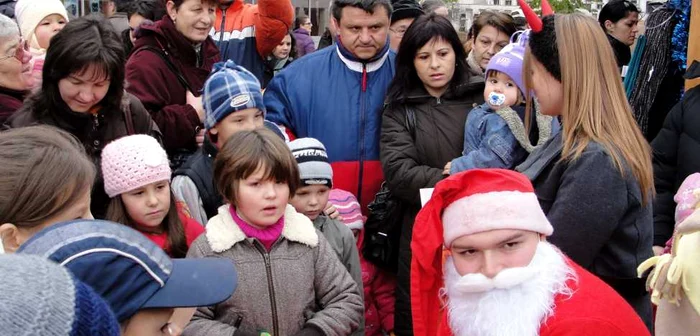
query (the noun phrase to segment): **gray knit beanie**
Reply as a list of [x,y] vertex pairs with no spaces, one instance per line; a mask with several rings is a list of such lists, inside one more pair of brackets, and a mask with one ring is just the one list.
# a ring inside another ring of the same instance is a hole
[[64,268],[50,261],[37,256],[16,255],[0,255],[0,273],[2,277],[0,284],[0,330],[3,335],[26,336],[86,336],[90,335],[109,336],[120,336],[120,329],[117,321],[107,304],[89,287],[76,279]]
[[319,140],[312,138],[300,138],[287,143],[298,164],[301,181],[304,186],[315,185],[324,185],[332,189],[333,172],[329,162],[327,153],[324,145]]

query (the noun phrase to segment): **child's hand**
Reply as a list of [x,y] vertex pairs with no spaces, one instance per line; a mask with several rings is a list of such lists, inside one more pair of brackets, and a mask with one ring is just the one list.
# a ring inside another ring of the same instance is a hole
[[340,216],[339,212],[331,202],[328,202],[324,211],[324,212],[328,217],[332,219],[336,219]]
[[448,162],[444,168],[443,173],[443,175],[450,175],[451,164],[451,160],[450,162]]

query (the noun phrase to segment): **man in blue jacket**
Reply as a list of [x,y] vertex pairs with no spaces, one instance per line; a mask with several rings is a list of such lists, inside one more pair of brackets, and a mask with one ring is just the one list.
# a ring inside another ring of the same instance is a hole
[[395,53],[389,49],[388,34],[392,9],[390,0],[333,0],[332,11],[334,25],[338,28],[336,44],[297,60],[272,79],[264,95],[264,102],[268,112],[267,119],[284,127],[291,137],[312,137],[318,139],[326,146],[329,160],[334,170],[334,187],[352,192],[358,199],[366,213],[366,205],[373,199],[383,180],[383,176],[379,159],[379,142],[383,103],[386,91],[394,75],[394,63]]

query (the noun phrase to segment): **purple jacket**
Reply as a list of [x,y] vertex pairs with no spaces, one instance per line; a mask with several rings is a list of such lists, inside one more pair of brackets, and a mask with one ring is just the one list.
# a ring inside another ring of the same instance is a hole
[[297,59],[307,54],[309,54],[315,51],[315,44],[308,31],[301,28],[299,28],[295,30],[294,29],[293,33],[296,43]]

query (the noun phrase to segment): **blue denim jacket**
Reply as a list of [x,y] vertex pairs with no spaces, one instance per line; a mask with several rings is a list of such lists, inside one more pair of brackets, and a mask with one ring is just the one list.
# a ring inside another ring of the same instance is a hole
[[[486,103],[473,109],[469,114],[465,125],[464,150],[461,157],[454,159],[451,164],[450,175],[470,169],[481,168],[495,168],[512,169],[525,160],[534,146],[531,145],[523,123],[524,111],[517,112],[511,109],[507,111],[502,110],[497,112],[491,109]],[[547,117],[537,114],[537,125],[540,136],[537,144],[541,144],[560,131],[560,127],[556,118]]]

